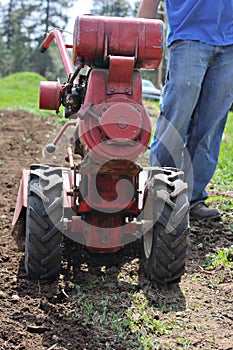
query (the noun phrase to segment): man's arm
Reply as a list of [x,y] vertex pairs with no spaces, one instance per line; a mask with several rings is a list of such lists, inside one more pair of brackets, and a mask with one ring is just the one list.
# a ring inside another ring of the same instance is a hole
[[151,18],[151,19],[155,18],[157,11],[157,10],[160,0],[142,0],[141,4],[140,5],[138,13],[138,17],[145,18]]

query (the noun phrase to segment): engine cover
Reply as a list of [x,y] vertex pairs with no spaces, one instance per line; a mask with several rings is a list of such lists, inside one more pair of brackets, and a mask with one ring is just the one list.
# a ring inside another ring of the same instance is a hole
[[163,23],[159,20],[137,18],[137,19],[85,15],[77,17],[74,30],[73,57],[73,62],[76,66],[80,61],[84,61],[88,66],[103,67],[108,67],[108,56],[127,56],[136,57],[135,67],[139,68],[156,69],[161,61],[163,45]]
[[145,152],[148,143],[150,139],[151,127],[150,119],[143,109],[140,105],[134,104],[129,102],[129,103],[124,102],[112,103],[111,102],[92,107],[91,113],[86,115],[79,125],[79,134],[82,144],[86,145],[91,153],[91,157],[98,161],[114,159],[124,159],[133,160],[137,158],[140,154]]

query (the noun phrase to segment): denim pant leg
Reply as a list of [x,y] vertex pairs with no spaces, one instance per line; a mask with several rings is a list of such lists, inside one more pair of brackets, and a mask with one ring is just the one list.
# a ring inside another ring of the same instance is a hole
[[203,201],[208,198],[208,195],[205,188],[210,181],[213,175],[217,165],[222,136],[227,119],[228,113],[226,113],[221,119],[220,121],[213,126],[210,126],[209,134],[204,136],[196,146],[196,148],[191,150],[192,154],[188,152],[188,160],[183,163],[185,163],[184,170],[187,183],[193,182],[192,192],[190,196],[191,207],[198,203]]
[[229,109],[233,100],[233,66],[232,62],[233,52],[233,45],[223,47],[215,47],[213,55],[208,67],[202,87],[198,103],[193,115],[193,121],[187,146],[192,163],[192,175],[194,183],[191,200],[194,204],[207,198],[208,197],[205,188],[211,179],[213,175],[217,165],[222,136],[227,119]]
[[[215,47],[195,41],[180,41],[173,44],[169,51],[168,71],[167,78],[160,105],[161,110],[161,114],[156,125],[155,133],[151,144],[150,161],[152,165],[171,166],[190,170],[186,174],[187,180],[189,187],[190,201],[206,197],[204,190],[207,183],[206,179],[210,177],[202,173],[197,183],[196,183],[198,171],[195,175],[196,169],[192,166],[196,147],[193,147],[193,140],[201,138],[196,135],[202,128],[203,115],[196,114],[194,123],[194,115],[197,109],[197,104],[201,95],[208,77],[207,74],[211,60],[214,54]],[[203,161],[206,166],[202,167],[207,170],[209,166],[209,159],[205,159],[205,156],[200,154],[199,159],[195,158],[195,168],[199,165],[198,163]],[[203,104],[199,106],[209,115],[209,101],[205,104],[203,99]],[[216,126],[220,121],[216,121],[214,107],[211,111],[211,118],[215,119]],[[221,118],[226,115],[227,108],[225,103],[222,111]],[[216,74],[215,84],[217,79],[221,79],[222,74]],[[212,93],[205,89],[203,96],[208,95]],[[196,120],[201,121],[197,129]],[[224,98],[222,93],[221,104]],[[193,189],[193,176],[195,180]],[[217,134],[212,131],[212,136]],[[205,129],[208,123],[205,123],[204,128]],[[229,65],[225,68],[231,69]],[[184,146],[188,144],[188,149]],[[214,161],[216,167],[216,158]],[[196,198],[192,195],[195,194]]]
[[201,90],[202,83],[206,72],[211,55],[211,49],[207,46],[202,46],[199,42],[189,41],[179,41],[172,44],[168,52],[168,57],[167,76],[160,103],[161,112],[157,122],[154,135],[152,141],[150,151],[150,159],[151,165],[168,166],[182,168],[184,151],[187,140],[189,127],[192,119],[192,115],[198,101]]

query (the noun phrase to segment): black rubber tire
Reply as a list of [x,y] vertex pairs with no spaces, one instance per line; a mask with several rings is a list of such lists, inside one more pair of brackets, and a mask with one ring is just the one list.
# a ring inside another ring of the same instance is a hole
[[63,209],[63,186],[61,168],[44,165],[32,165],[31,168],[28,186],[28,195],[26,221],[25,256],[25,268],[29,279],[46,280],[56,279],[59,274],[61,266],[62,235],[60,231],[61,220]]
[[183,180],[183,172],[172,168],[160,168],[150,173],[146,186],[144,206],[144,218],[147,220],[153,220],[151,227],[142,237],[142,252],[144,269],[146,274],[149,279],[163,285],[166,285],[173,282],[178,282],[185,271],[185,262],[188,245],[189,221],[189,206],[187,190],[187,185]]

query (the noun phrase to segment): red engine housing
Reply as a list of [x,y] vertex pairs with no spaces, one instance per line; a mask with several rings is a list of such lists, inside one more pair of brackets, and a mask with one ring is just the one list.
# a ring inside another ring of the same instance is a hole
[[156,20],[136,18],[127,18],[96,16],[85,15],[76,18],[74,31],[73,54],[73,63],[76,65],[82,58],[87,65],[99,67],[107,66],[109,61],[109,56],[114,56],[135,57],[135,68],[157,69],[162,57],[163,35],[163,25],[162,21]]
[[[110,84],[115,87],[116,92],[118,88],[118,84],[111,80],[107,69],[95,69],[90,73],[89,82],[90,86],[94,87],[101,86],[103,89],[96,89],[94,96],[88,88],[83,107],[79,113],[80,120],[79,125],[79,134],[81,141],[90,152],[92,157],[97,161],[122,158],[125,159],[135,160],[138,156],[146,150],[150,138],[151,130],[151,124],[150,119],[142,104],[141,97],[141,77],[138,71],[132,72],[131,94],[115,93],[107,94],[107,86]],[[89,110],[86,106],[92,106]],[[124,60],[122,57],[122,62],[124,65]]]
[[158,68],[162,55],[162,21],[139,19],[132,19],[109,17],[81,16],[76,19],[74,31],[73,56],[73,64],[81,62],[94,67],[89,76],[88,83],[88,88],[82,108],[78,114],[81,120],[79,133],[82,143],[91,151],[91,155],[97,161],[105,159],[116,159],[120,158],[134,160],[145,151],[149,141],[151,132],[151,126],[150,119],[143,106],[142,102],[141,75],[137,68]]

